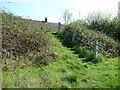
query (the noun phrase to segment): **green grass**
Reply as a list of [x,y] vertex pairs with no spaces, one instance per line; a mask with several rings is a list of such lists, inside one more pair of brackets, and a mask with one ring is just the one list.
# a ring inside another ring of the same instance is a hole
[[[118,86],[118,59],[120,58],[105,59],[101,62],[96,64],[92,63],[93,62],[82,63],[82,60],[86,59],[84,58],[80,59],[79,60],[78,55],[74,54],[74,51],[71,51],[70,48],[63,47],[61,43],[58,39],[54,38],[52,38],[52,42],[53,42],[52,46],[54,49],[54,53],[55,61],[47,66],[41,66],[37,64],[37,66],[34,62],[27,60],[19,62],[19,65],[16,65],[16,68],[5,71],[3,71],[3,87],[10,88],[117,88]],[[16,61],[11,60],[13,65],[17,64]],[[11,67],[13,66],[11,65],[10,65]],[[8,64],[7,67],[9,66]]]
[[[105,48],[103,48],[99,46],[99,49],[103,51],[104,53],[105,51],[105,55],[110,57],[114,57],[119,56],[120,43],[117,41],[116,41],[105,34],[101,32],[97,31],[94,31],[87,28],[82,25],[78,22],[73,22],[70,24],[66,25],[66,26],[65,30],[68,32],[68,33],[67,33],[65,32],[64,33],[65,35],[63,36],[66,36],[70,39],[72,39],[72,35],[68,34],[69,33],[70,33],[74,33],[73,32],[69,30],[73,30],[87,38],[93,41],[97,41],[96,40]],[[94,45],[94,43],[90,41],[85,39],[81,36],[77,34],[76,33],[76,37],[84,41],[85,42],[86,42],[90,45]],[[83,45],[83,42],[82,44],[81,42],[81,41],[77,39],[76,41],[79,42],[80,46],[81,44]],[[88,46],[87,47],[89,46],[84,44],[84,46]]]
[[100,55],[97,59],[93,59],[92,51],[91,51],[87,49],[82,46],[78,46],[76,42],[72,42],[68,39],[63,36],[62,32],[57,32],[52,33],[55,35],[52,35],[50,31],[41,27],[33,25],[28,23],[28,21],[13,15],[14,14],[7,13],[3,12],[5,13],[0,13],[1,16],[2,14],[3,20],[3,41],[4,41],[2,46],[3,50],[5,50],[8,52],[3,52],[3,56],[6,55],[3,59],[4,62],[2,70],[2,87],[5,88],[116,88],[119,86],[118,83],[118,61],[120,58],[104,58],[106,57]]

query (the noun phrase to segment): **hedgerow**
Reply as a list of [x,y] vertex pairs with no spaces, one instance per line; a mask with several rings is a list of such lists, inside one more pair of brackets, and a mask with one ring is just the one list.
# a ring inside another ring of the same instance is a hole
[[22,17],[14,16],[13,14],[2,11],[0,14],[2,17],[2,42],[3,54],[3,58],[14,58],[27,57],[33,60],[36,60],[41,63],[45,63],[44,64],[50,60],[50,47],[49,49],[50,43],[50,37],[46,31],[47,30],[39,26],[28,23],[28,21],[21,18]]
[[86,27],[95,31],[99,31],[104,33],[114,39],[120,41],[120,36],[119,38],[120,32],[120,26],[118,18],[118,16],[114,16],[114,18],[111,14],[100,12],[94,12],[96,13],[92,13],[87,16],[84,21],[84,26],[86,26]]
[[[83,26],[81,23],[77,22],[73,22],[70,24],[66,25],[65,32],[64,32],[69,39],[71,38],[71,40],[73,35],[67,34],[66,31],[69,33],[73,33],[72,34],[74,33],[69,30],[73,30],[80,34],[81,34],[85,37],[94,41],[98,41],[104,48],[100,48],[100,46],[99,49],[101,49],[105,54],[105,55],[109,57],[110,56],[114,57],[115,56],[119,56],[120,54],[119,49],[120,51],[120,43],[109,37],[103,33],[102,33],[98,31],[91,30]],[[94,43],[86,40],[80,36],[75,36],[86,42],[90,44],[90,45],[94,45]],[[76,38],[76,41],[81,45],[83,45],[83,43],[79,40]],[[84,44],[84,46],[88,46],[86,45]]]

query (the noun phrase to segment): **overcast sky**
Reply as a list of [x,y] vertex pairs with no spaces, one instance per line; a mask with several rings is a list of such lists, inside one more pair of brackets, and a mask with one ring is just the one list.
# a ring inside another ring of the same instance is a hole
[[71,18],[76,19],[83,18],[89,14],[89,13],[94,12],[101,11],[113,14],[114,15],[116,15],[118,11],[118,1],[120,1],[120,0],[0,0],[0,5],[3,9],[3,7],[8,9],[8,10],[16,15],[21,16],[25,18],[31,18],[31,19],[43,21],[44,19],[44,17],[48,17],[48,21],[51,22],[57,22],[61,21],[62,22],[63,20],[62,15],[63,17],[64,10],[68,9],[69,11],[73,13],[73,17]]

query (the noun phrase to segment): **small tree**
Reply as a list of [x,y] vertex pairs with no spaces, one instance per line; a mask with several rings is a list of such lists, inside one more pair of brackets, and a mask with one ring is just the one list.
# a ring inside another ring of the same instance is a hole
[[67,24],[71,21],[72,15],[73,14],[68,11],[70,10],[65,10],[63,16],[63,17],[65,24]]

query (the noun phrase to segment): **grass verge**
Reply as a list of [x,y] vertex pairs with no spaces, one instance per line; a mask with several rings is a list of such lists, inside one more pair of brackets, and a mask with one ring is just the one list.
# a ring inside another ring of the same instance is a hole
[[[78,59],[78,55],[74,54],[74,51],[70,51],[70,48],[63,47],[61,43],[58,39],[54,38],[52,38],[53,43],[52,45],[54,48],[55,53],[54,51],[55,62],[51,63],[47,66],[42,66],[34,64],[33,63],[32,61],[20,62],[23,64],[18,64],[21,66],[16,66],[16,67],[13,72],[12,70],[3,71],[3,87],[6,88],[118,88],[118,59],[120,58],[116,58],[106,59],[99,63],[95,63],[97,64],[91,62],[83,63],[82,62],[85,58]],[[25,68],[22,68],[25,63],[28,65],[26,66],[23,67]],[[9,66],[11,66],[15,64],[10,63],[13,64]],[[7,65],[8,68],[9,65]]]

